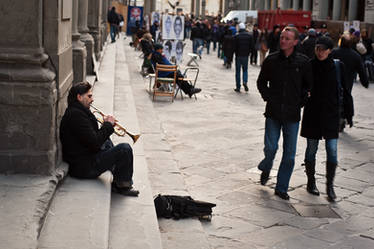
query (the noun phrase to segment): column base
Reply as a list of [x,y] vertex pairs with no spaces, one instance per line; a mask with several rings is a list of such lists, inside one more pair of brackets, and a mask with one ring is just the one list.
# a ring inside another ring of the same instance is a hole
[[92,56],[94,52],[94,41],[93,37],[89,34],[87,33],[83,33],[82,35],[81,33],[80,41],[82,41],[85,45],[87,54],[86,59],[86,74],[89,75],[94,75],[93,64]]
[[87,60],[87,53],[85,45],[82,42],[78,41],[77,42],[73,42],[73,71],[74,73],[73,84],[80,82],[86,81],[86,72],[87,68],[86,64]]

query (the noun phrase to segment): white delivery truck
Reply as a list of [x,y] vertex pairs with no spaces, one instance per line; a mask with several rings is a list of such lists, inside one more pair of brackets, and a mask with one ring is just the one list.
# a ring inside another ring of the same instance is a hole
[[232,10],[220,21],[227,22],[231,20],[234,20],[234,18],[237,18],[239,23],[241,22],[246,23],[247,17],[250,17],[254,19],[257,19],[257,10]]

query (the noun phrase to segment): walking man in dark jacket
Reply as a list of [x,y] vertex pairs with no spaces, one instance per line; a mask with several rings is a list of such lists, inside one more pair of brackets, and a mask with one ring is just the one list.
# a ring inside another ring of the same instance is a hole
[[247,86],[248,78],[248,57],[254,46],[253,41],[253,36],[246,31],[244,23],[239,23],[239,33],[235,35],[233,41],[233,45],[235,56],[236,81],[236,88],[234,89],[236,92],[240,92],[241,85],[241,81],[240,72],[242,67],[243,73],[243,85],[246,92],[248,91],[248,84]]
[[266,103],[265,118],[266,116],[264,143],[265,143],[264,152],[265,157],[257,167],[262,171],[261,178],[261,184],[265,185],[269,178],[269,176],[278,147],[278,143],[281,130],[283,135],[283,153],[277,177],[277,183],[275,189],[275,194],[283,199],[288,200],[290,196],[287,194],[290,178],[293,170],[295,157],[301,109],[308,97],[313,81],[313,77],[308,57],[295,51],[294,49],[298,42],[298,32],[296,28],[292,27],[285,27],[281,33],[280,40],[280,51],[270,54],[264,61],[257,82],[257,86],[260,93]]
[[116,12],[116,8],[113,6],[110,11],[109,11],[107,16],[107,20],[110,25],[110,30],[111,42],[114,44],[117,31],[120,21],[118,14]]
[[62,146],[63,160],[69,164],[69,174],[73,177],[84,179],[94,179],[109,169],[113,173],[112,191],[129,196],[138,196],[139,192],[132,187],[133,165],[133,156],[132,149],[129,144],[123,143],[113,146],[110,137],[114,131],[114,126],[116,121],[114,117],[109,115],[103,117],[103,124],[99,130],[96,118],[89,108],[93,101],[92,86],[86,82],[81,82],[72,87],[69,92],[68,99],[68,106],[62,118],[60,128],[60,137]]

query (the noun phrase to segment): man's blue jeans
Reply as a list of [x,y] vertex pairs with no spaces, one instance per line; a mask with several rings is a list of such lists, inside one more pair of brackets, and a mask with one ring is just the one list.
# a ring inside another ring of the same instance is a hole
[[199,47],[204,45],[204,43],[203,39],[199,38],[195,38],[193,41],[193,53],[198,54],[201,56],[202,52],[203,49],[198,49]]
[[111,41],[114,42],[115,42],[116,30],[116,26],[111,24],[110,27],[110,31]]
[[97,172],[98,176],[108,170],[112,171],[113,177],[113,181],[117,183],[122,183],[126,182],[132,184],[133,168],[133,154],[132,149],[130,145],[126,143],[121,143],[115,146],[114,147],[110,140],[107,140],[103,146],[101,151],[96,155],[94,168]]
[[277,183],[275,189],[281,192],[286,193],[288,190],[289,183],[294,166],[295,157],[297,141],[299,125],[299,122],[283,122],[269,118],[266,118],[265,126],[265,130],[264,143],[265,143],[264,152],[265,158],[259,163],[258,167],[261,171],[270,172],[273,165],[273,161],[277,151],[278,147],[278,143],[281,130],[283,135],[283,153],[282,158],[278,172],[277,177]]
[[[329,139],[325,140],[325,146],[327,157],[327,162],[334,163],[332,164],[336,164],[338,163],[337,158],[337,143],[338,139]],[[305,153],[305,161],[308,162],[315,162],[316,158],[316,154],[318,149],[319,140],[317,139],[307,139],[307,147]]]
[[240,89],[241,85],[241,80],[240,73],[242,67],[243,73],[243,85],[247,85],[248,79],[248,56],[236,56],[235,58],[236,80],[236,89]]

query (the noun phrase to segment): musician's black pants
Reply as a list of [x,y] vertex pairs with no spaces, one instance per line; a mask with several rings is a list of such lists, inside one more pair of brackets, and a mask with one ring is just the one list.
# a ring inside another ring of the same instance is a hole
[[97,170],[98,175],[103,174],[107,169],[111,171],[113,175],[113,182],[118,183],[128,182],[131,186],[132,182],[133,170],[133,154],[132,149],[130,145],[126,143],[121,143],[115,146],[113,144],[110,140],[107,140],[102,147],[102,151],[97,154],[94,166],[95,170]]

